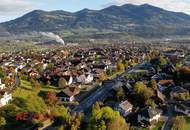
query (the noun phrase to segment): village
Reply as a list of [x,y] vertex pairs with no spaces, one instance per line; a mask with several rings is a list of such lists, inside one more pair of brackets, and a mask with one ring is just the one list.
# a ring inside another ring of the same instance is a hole
[[190,56],[188,47],[164,46],[137,44],[111,44],[107,45],[80,45],[55,47],[50,45],[44,49],[36,50],[29,48],[24,48],[14,52],[0,52],[0,129],[5,130],[13,128],[21,130],[31,129],[52,130],[62,130],[66,129],[77,130],[84,129],[91,130],[95,130],[99,129],[104,130],[118,130],[122,129],[127,130],[170,130],[187,130],[190,126],[190,68]]

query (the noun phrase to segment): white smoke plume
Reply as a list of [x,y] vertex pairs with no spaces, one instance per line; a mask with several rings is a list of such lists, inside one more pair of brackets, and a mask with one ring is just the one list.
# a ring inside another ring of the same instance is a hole
[[65,45],[65,43],[63,39],[59,36],[51,32],[40,32],[41,35],[48,37],[52,39],[56,40],[56,42],[58,42],[64,45]]

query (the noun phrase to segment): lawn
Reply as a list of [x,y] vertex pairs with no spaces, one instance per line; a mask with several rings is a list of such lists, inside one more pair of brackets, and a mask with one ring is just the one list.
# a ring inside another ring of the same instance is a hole
[[34,94],[36,93],[33,91],[32,92],[32,88],[31,84],[27,81],[23,81],[22,79],[21,83],[20,87],[19,87],[15,90],[13,94],[13,98],[16,97],[20,97],[24,99],[26,99],[29,95]]
[[147,71],[147,70],[142,69],[138,69],[133,71],[135,73],[143,73]]
[[122,74],[124,71],[119,71],[113,74],[114,75],[109,76],[109,79],[113,79],[114,78],[118,75]]
[[190,130],[190,117],[186,117],[188,116],[184,117],[186,121],[185,127],[184,130]]
[[[34,94],[36,93],[32,90],[32,88],[31,83],[28,81],[22,80],[21,83],[20,87],[19,87],[15,90],[13,94],[13,98],[16,97],[20,97],[26,99],[29,95]],[[59,92],[61,89],[55,86],[47,85],[45,87],[44,85],[41,89],[41,92],[45,92],[50,91]]]
[[165,122],[158,122],[154,128],[151,130],[161,130],[164,123]]

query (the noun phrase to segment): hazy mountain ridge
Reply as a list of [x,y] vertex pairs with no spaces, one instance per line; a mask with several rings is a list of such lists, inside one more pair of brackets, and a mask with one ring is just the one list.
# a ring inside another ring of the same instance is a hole
[[36,31],[42,31],[57,32],[79,30],[95,30],[95,32],[113,31],[114,32],[128,32],[137,35],[147,36],[178,35],[185,35],[190,34],[190,16],[183,13],[179,13],[163,10],[163,9],[146,4],[139,6],[128,4],[121,6],[111,6],[107,8],[100,10],[94,10],[84,9],[80,11],[73,13],[68,12],[59,10],[47,12],[48,11],[36,10],[31,12],[21,17],[11,21],[2,23],[0,25],[1,28],[6,29],[8,33],[14,33],[12,34],[21,33]]

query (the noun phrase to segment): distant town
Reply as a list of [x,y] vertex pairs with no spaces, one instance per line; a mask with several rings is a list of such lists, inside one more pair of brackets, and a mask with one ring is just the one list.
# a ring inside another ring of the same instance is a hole
[[16,44],[8,45],[9,47],[2,45],[0,52],[0,129],[5,130],[15,129],[22,130],[116,130],[188,130],[190,127],[190,68],[190,46],[187,44],[168,44],[164,43],[158,44],[144,44],[126,43],[124,44],[87,44],[83,45],[79,44],[61,45],[41,45],[37,44],[32,46],[28,45],[25,46]]

